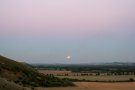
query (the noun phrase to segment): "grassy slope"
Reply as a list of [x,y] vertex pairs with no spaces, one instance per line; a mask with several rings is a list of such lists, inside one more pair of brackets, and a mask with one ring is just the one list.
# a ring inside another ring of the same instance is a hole
[[30,88],[26,88],[12,82],[7,81],[6,79],[0,78],[0,90],[32,90]]
[[10,81],[12,81],[21,85],[26,86],[38,87],[39,86],[51,87],[66,86],[73,86],[73,83],[69,81],[60,79],[56,77],[52,76],[46,76],[37,72],[36,70],[21,63],[19,63],[10,59],[6,58],[2,56],[0,56],[0,77],[5,78]]

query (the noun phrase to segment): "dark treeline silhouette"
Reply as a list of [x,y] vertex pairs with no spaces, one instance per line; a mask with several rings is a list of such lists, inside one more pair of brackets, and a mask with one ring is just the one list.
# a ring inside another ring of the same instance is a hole
[[[51,65],[44,64],[40,64],[32,65],[33,66],[36,68],[40,69],[51,70],[66,70],[71,71],[76,74],[73,75],[85,76],[94,75],[135,75],[135,63],[108,63],[110,64],[105,64],[93,65],[89,64],[91,65],[87,64],[66,64],[68,65],[64,64],[53,65],[49,64]],[[69,74],[65,74],[66,76]],[[80,74],[77,74],[78,73]]]

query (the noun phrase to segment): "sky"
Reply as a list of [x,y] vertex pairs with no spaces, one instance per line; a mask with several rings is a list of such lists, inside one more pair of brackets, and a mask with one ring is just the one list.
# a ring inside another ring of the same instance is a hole
[[72,63],[88,63],[111,62],[135,62],[135,0],[0,0],[0,55],[5,56],[20,62],[35,63]]

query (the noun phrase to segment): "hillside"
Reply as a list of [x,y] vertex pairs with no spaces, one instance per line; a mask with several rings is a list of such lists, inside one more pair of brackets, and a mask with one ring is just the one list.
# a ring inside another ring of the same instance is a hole
[[14,83],[6,80],[7,79],[0,78],[0,90],[32,90],[29,88],[27,88],[20,85]]
[[73,83],[67,80],[63,80],[53,76],[47,76],[46,74],[46,76],[40,73],[34,69],[30,67],[25,64],[20,63],[15,61],[2,56],[0,56],[0,77],[3,78],[8,79],[6,80],[14,82],[22,86],[33,87],[51,87],[66,86],[73,86]]

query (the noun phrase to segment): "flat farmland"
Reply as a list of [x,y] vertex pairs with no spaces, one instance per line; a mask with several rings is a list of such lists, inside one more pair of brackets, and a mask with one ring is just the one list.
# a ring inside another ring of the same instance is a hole
[[73,73],[70,71],[63,70],[65,71],[57,70],[37,70],[41,73],[46,74],[51,74],[55,75],[60,74]]
[[41,87],[36,89],[39,90],[135,90],[135,82],[131,82],[119,83],[104,83],[90,82],[75,82],[75,85],[77,86],[73,87],[63,87],[57,88],[59,87],[54,88],[56,87],[52,88],[43,88]]
[[[57,77],[62,78],[76,79],[81,80],[97,81],[126,81],[130,79],[131,78],[135,80],[135,75],[110,75],[108,76],[109,75],[104,75],[94,76],[96,75],[90,76],[92,75],[87,76],[83,76],[79,75],[80,76],[74,76],[73,72],[69,71],[65,71],[55,70],[37,70],[41,73],[46,74],[52,74]],[[69,75],[64,75],[67,74]]]
[[135,75],[113,75],[109,76],[58,76],[56,77],[63,78],[76,79],[80,80],[84,80],[85,78],[85,80],[96,81],[125,81],[131,79],[129,78],[133,78],[135,81]]

